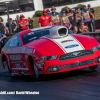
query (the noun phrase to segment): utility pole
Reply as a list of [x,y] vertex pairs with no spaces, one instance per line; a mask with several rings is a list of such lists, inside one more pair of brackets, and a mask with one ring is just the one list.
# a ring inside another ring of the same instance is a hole
[[12,28],[10,22],[9,12],[8,5],[9,2],[5,2],[6,4],[7,12],[8,20],[9,24],[8,22],[9,26],[9,29],[11,35],[12,33]]

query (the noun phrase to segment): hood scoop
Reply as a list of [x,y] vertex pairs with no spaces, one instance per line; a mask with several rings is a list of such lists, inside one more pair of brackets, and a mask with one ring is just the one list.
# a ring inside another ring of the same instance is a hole
[[68,35],[68,29],[66,27],[62,26],[57,26],[55,27],[54,27],[49,30],[50,32],[50,36],[48,37],[53,38],[60,38],[64,37]]

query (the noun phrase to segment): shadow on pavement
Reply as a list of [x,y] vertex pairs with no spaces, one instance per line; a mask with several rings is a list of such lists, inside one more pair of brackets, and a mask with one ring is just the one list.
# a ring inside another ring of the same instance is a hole
[[90,75],[94,76],[92,75],[96,76],[94,75],[99,75],[99,74],[98,70],[91,70],[87,68],[83,69],[81,69],[68,72],[54,74],[46,75],[41,75],[39,79],[35,79],[35,77],[33,76],[13,76],[15,77],[11,76],[10,75],[8,71],[6,72],[4,72],[0,73],[0,81],[16,82],[32,82],[47,81],[59,80],[63,80],[76,79],[77,77],[81,77],[92,76]]

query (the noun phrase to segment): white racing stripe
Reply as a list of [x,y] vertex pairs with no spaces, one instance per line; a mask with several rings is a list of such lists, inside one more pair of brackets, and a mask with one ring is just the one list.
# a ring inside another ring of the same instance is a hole
[[[54,39],[49,39],[51,40],[59,46],[64,52],[64,53],[68,53],[81,50],[85,50],[85,49],[81,43],[74,37],[70,35],[68,35],[68,36],[64,38]],[[63,41],[67,41],[65,40],[70,40],[72,41],[62,42]]]
[[61,48],[64,53],[67,53],[65,49],[57,42],[53,39],[52,39],[48,38],[55,43]]

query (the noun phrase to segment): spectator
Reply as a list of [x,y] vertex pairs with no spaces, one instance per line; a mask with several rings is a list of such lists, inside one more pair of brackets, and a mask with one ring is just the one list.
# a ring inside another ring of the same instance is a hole
[[18,22],[20,27],[20,31],[27,30],[28,28],[29,23],[27,19],[23,19],[26,17],[22,14],[20,16],[20,20]]
[[71,23],[73,28],[74,28],[75,33],[77,33],[78,29],[77,31],[77,26],[75,18],[74,18],[72,10],[68,10],[70,9],[67,7],[66,8],[66,13],[69,17],[70,23]]
[[7,18],[6,27],[9,22],[8,19]]
[[89,31],[90,32],[92,32],[91,23],[90,13],[88,9],[87,10],[85,4],[82,11],[81,9],[81,13],[83,17],[83,21],[85,25],[88,25]]
[[28,20],[29,24],[29,29],[33,29],[33,25],[34,19],[31,19],[29,16]]
[[11,29],[10,30],[9,23],[8,23],[6,27],[7,27],[6,30],[8,28],[10,31],[12,28],[12,33],[16,33],[17,26],[14,22],[13,24],[13,20],[10,18]]
[[6,38],[6,35],[4,34],[2,34],[1,30],[0,33],[0,41],[1,43],[2,39]]
[[[59,16],[62,17],[63,16],[63,12],[67,13],[66,12],[66,9],[64,8],[62,8],[61,13]],[[66,13],[66,15],[67,15],[67,14]]]
[[86,25],[85,27],[83,21],[79,27],[79,32],[77,33],[84,33],[88,32],[88,27]]
[[49,15],[47,15],[47,10],[45,8],[43,11],[43,15],[40,16],[38,23],[39,23],[39,27],[42,27],[52,25],[51,23],[51,19]]
[[[78,8],[75,9],[74,16],[76,20],[76,23],[77,23],[77,29],[81,25],[82,22],[82,16],[80,15],[80,11],[78,10]],[[78,11],[79,11],[79,12]]]
[[71,25],[67,15],[66,15],[64,7],[61,12],[62,12],[61,23],[61,25],[66,27],[70,29],[71,29]]
[[20,20],[20,19],[18,14],[15,19],[17,27],[17,32],[20,32],[20,29],[18,21]]
[[6,38],[6,35],[2,34],[1,30],[0,33],[0,53],[1,51],[2,46],[3,47],[4,44],[3,41],[4,43],[3,39]]
[[93,29],[94,33],[95,31],[95,26],[96,14],[93,8],[92,9],[90,4],[88,4],[88,9],[90,12],[90,16]]
[[52,25],[60,25],[60,20],[59,13],[56,12],[56,8],[53,6],[51,9],[52,12],[48,15],[51,17]]
[[5,34],[5,28],[3,23],[0,18],[0,30],[2,34]]
[[49,16],[50,11],[51,10],[47,9],[47,13]]
[[8,35],[9,34],[9,30],[8,27],[5,27],[5,34]]
[[81,11],[79,7],[78,10],[78,12],[81,16]]

